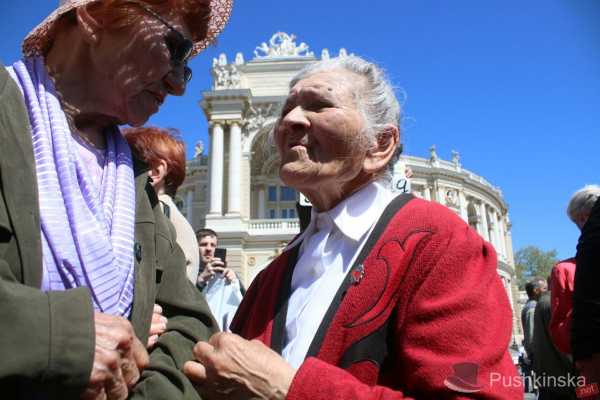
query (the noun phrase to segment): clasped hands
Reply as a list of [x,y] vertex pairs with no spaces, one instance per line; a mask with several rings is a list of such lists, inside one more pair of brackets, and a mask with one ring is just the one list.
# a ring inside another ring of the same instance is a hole
[[206,342],[198,342],[193,350],[196,361],[186,362],[183,370],[201,395],[209,400],[229,399],[227,400],[256,399],[282,400],[286,397],[296,371],[293,367],[278,354],[257,340],[248,341],[235,334],[221,332],[214,335]]
[[128,397],[129,391],[139,379],[140,373],[149,363],[149,356],[144,346],[136,336],[131,324],[124,318],[101,313],[96,311],[94,315],[95,331],[95,351],[92,369],[88,385],[80,398],[87,400],[123,400]]
[[[210,338],[208,342],[198,342],[193,350],[196,361],[189,361],[184,366],[184,372],[204,398],[211,400],[226,399],[230,400],[243,399],[285,399],[296,370],[278,354],[257,340],[249,341],[230,333],[217,333]],[[130,323],[126,319],[96,312],[94,316],[96,337],[94,361],[88,386],[82,395],[83,400],[126,400],[130,390],[139,380],[140,374],[149,362],[149,356],[144,346],[136,336]]]

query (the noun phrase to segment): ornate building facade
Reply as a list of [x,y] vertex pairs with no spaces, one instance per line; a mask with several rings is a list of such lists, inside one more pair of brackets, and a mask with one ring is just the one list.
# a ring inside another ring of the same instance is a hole
[[[239,52],[231,63],[223,53],[213,61],[212,71],[213,83],[211,90],[204,92],[200,105],[208,120],[210,139],[209,157],[204,156],[202,143],[197,144],[195,159],[188,162],[186,180],[179,190],[177,201],[195,229],[207,226],[220,234],[219,245],[228,249],[228,265],[236,270],[245,284],[249,284],[255,275],[274,258],[300,230],[295,208],[299,194],[282,183],[278,176],[278,157],[268,137],[288,91],[288,83],[301,68],[317,59],[305,43],[297,45],[294,36],[279,32],[256,48],[253,59],[247,62]],[[396,175],[394,183],[397,190],[410,190],[419,197],[444,204],[459,215],[484,238],[495,246],[498,256],[498,272],[512,301],[514,265],[508,208],[499,189],[493,186],[483,178],[463,168],[458,153],[453,152],[450,162],[440,159],[432,146],[429,159],[403,155],[395,167]],[[407,166],[414,172],[409,180],[405,179],[404,172]],[[329,50],[323,49],[319,58],[330,58]],[[344,56],[348,53],[342,48],[338,54]]]

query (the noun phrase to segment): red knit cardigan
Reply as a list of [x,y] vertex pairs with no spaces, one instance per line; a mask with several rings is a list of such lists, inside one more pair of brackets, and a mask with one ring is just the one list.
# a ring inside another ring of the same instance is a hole
[[[492,247],[450,210],[440,205],[408,196],[400,196],[386,209],[331,305],[311,345],[306,359],[297,371],[286,399],[330,400],[335,399],[523,399],[521,383],[507,350],[511,336],[512,316],[507,296],[496,270],[496,256]],[[291,277],[297,254],[298,246],[284,252],[258,275],[248,290],[231,326],[232,331],[248,339],[257,339],[281,353],[284,340],[285,322]],[[476,366],[475,376],[456,376],[456,364],[471,362]],[[475,393],[456,392],[448,382],[456,383],[457,379],[475,388]]]

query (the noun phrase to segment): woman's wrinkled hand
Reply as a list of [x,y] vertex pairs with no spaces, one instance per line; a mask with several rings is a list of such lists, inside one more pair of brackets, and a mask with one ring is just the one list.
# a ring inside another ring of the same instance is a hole
[[129,321],[124,318],[98,312],[94,313],[95,336],[95,352],[89,384],[80,398],[87,400],[95,399],[124,400],[128,397],[129,391],[138,381],[142,370],[146,367],[149,361],[149,356],[142,344],[137,337]]
[[211,400],[222,399],[245,399],[249,398],[270,399],[285,399],[296,370],[290,365],[278,354],[257,340],[248,341],[235,334],[221,332],[214,335],[206,342],[198,342],[194,348],[194,356],[198,362],[190,361],[184,365],[184,372],[192,382],[203,397]]

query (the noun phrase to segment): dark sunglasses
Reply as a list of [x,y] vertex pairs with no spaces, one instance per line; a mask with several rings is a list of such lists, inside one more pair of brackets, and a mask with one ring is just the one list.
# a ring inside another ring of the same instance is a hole
[[139,5],[142,9],[162,23],[170,30],[170,34],[164,38],[170,53],[172,62],[178,65],[183,63],[184,69],[184,79],[186,83],[190,81],[192,77],[192,70],[187,65],[187,63],[192,54],[194,45],[192,41],[184,37],[185,36],[157,13],[140,2],[132,1],[131,2]]

